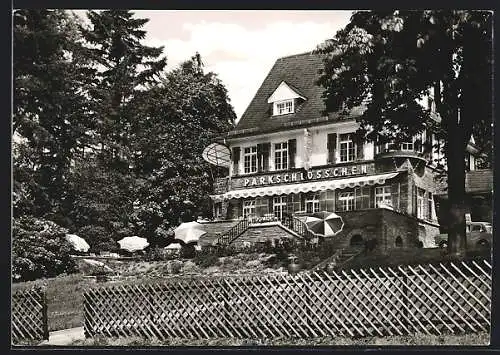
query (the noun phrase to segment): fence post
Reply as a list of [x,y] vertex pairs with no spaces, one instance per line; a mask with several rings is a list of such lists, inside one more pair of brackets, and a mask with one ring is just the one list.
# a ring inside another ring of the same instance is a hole
[[45,340],[49,340],[48,318],[48,307],[47,300],[46,289],[47,288],[43,287],[39,290],[41,290],[42,296],[42,319],[43,335],[43,339]]

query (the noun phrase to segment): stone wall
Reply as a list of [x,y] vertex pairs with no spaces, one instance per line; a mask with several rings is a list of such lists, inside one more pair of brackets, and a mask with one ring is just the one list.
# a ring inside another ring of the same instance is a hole
[[[433,247],[434,236],[439,233],[439,229],[438,225],[420,221],[413,217],[388,209],[371,209],[361,211],[335,212],[342,217],[344,222],[344,227],[342,231],[334,237],[339,248],[347,248],[350,244],[352,239],[355,235],[359,235],[366,241],[373,239],[377,239],[376,249],[382,252],[388,252],[392,249],[400,247],[418,247],[421,240],[423,247]],[[396,243],[397,237],[401,238],[401,244]]]
[[264,242],[267,240],[273,241],[272,240],[287,238],[295,238],[295,236],[284,229],[280,226],[275,223],[266,224],[256,225],[251,226],[239,237],[230,245],[234,246],[236,248],[240,248],[252,243],[260,242]]

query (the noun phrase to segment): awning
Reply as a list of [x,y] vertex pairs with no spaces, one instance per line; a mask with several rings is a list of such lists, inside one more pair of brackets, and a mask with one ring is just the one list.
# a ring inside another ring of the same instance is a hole
[[216,201],[226,200],[236,198],[242,198],[266,196],[305,192],[312,192],[330,190],[349,188],[379,184],[384,184],[386,180],[391,179],[398,175],[399,172],[354,177],[341,179],[318,181],[307,183],[280,185],[256,188],[233,190],[220,195],[212,195],[211,198]]

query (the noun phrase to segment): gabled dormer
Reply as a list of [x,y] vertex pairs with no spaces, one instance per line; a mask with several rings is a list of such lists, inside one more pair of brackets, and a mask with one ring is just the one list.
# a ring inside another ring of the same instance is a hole
[[272,116],[278,116],[288,114],[292,114],[296,112],[296,109],[299,103],[306,100],[306,98],[298,92],[298,90],[294,88],[283,80],[267,100],[268,103],[273,105],[272,112]]

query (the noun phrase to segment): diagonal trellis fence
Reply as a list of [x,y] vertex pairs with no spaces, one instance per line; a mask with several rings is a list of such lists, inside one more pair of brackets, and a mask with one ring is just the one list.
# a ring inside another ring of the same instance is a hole
[[87,338],[97,335],[112,336],[141,336],[163,339],[175,337],[188,338],[208,338],[227,337],[254,338],[338,336],[358,337],[413,334],[417,333],[436,334],[486,331],[490,330],[491,288],[491,265],[487,260],[392,267],[383,267],[292,275],[277,275],[269,274],[256,276],[185,279],[161,283],[137,285],[120,285],[91,289],[84,294],[84,328]]
[[37,340],[48,339],[49,336],[47,314],[47,307],[46,292],[44,288],[37,287],[20,291],[18,291],[12,294],[11,302],[11,317],[12,343],[16,344],[24,340]]

